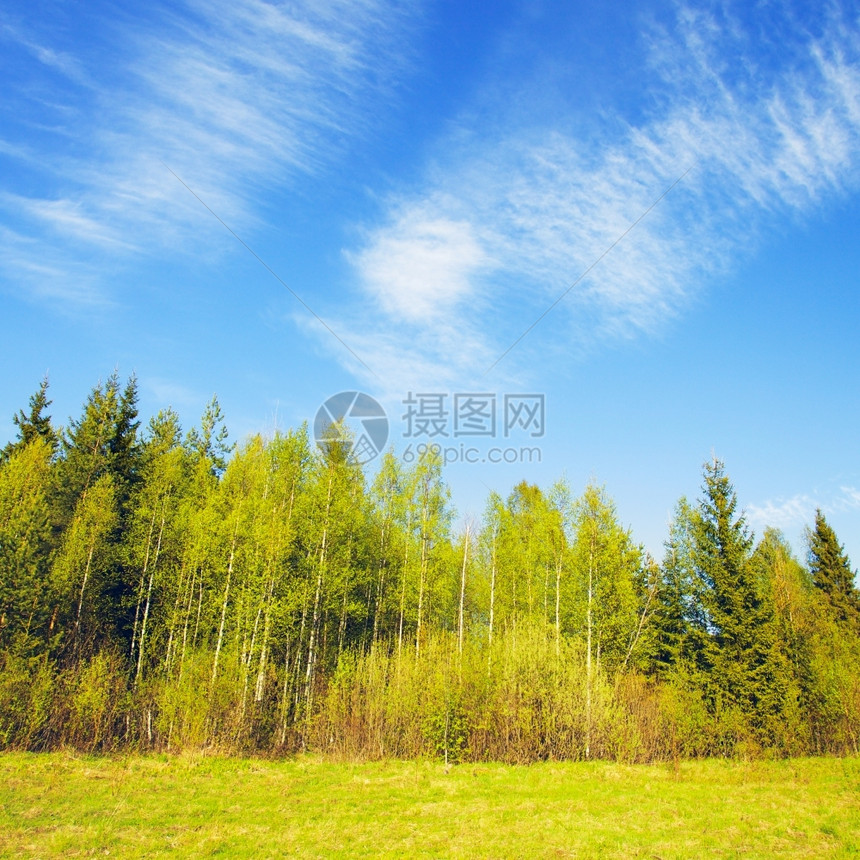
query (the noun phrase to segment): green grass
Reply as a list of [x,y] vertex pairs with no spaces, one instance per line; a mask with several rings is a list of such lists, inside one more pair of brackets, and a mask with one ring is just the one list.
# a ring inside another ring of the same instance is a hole
[[815,759],[752,763],[714,761],[682,763],[680,767],[550,763],[525,767],[492,764],[445,767],[435,762],[340,763],[309,756],[282,761],[177,756],[112,758],[0,753],[0,856],[19,857],[362,857],[622,857],[626,858],[775,857],[852,857],[860,854],[860,759]]

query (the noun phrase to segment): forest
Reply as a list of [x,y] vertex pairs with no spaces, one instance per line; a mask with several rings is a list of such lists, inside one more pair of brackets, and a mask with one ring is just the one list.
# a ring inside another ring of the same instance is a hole
[[90,391],[79,416],[63,428],[52,422],[47,379],[14,418],[18,436],[0,452],[0,749],[37,750],[71,748],[89,752],[198,750],[241,755],[281,756],[307,750],[352,759],[439,757],[447,762],[605,759],[644,762],[716,756],[745,758],[857,753],[860,728],[860,597],[849,560],[821,510],[809,525],[807,555],[800,561],[778,530],[752,535],[723,462],[705,462],[698,500],[679,499],[660,560],[637,545],[603,486],[588,485],[577,495],[563,480],[545,489],[523,481],[505,498],[491,493],[480,521],[457,524],[441,465],[430,450],[408,466],[389,451],[371,476],[352,460],[347,444],[314,445],[306,427],[232,444],[215,397],[196,426],[185,433],[169,408],[141,424],[136,380],[112,376]]

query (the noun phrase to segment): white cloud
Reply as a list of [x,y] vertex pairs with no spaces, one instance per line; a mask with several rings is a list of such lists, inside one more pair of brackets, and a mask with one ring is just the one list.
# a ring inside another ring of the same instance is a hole
[[844,486],[840,488],[841,492],[841,496],[829,508],[834,511],[841,510],[851,510],[860,508],[860,492],[857,488]]
[[4,227],[0,223],[0,274],[4,292],[20,298],[39,301],[64,312],[91,314],[95,310],[110,304],[87,265],[76,264],[55,253],[49,244],[32,237]]
[[152,396],[155,402],[162,405],[166,404],[175,409],[182,409],[197,408],[202,410],[202,404],[206,402],[206,396],[193,390],[186,386],[171,380],[155,376],[148,376],[141,380],[142,385]]
[[430,327],[403,319],[395,326],[381,322],[364,310],[335,320],[325,319],[342,343],[338,346],[329,332],[317,321],[305,315],[293,315],[293,322],[318,343],[319,349],[336,356],[354,377],[367,381],[374,393],[388,405],[400,400],[408,391],[448,392],[458,389],[487,390],[478,373],[464,378],[461,368],[473,365],[481,369],[485,368],[494,358],[479,330],[461,313],[462,325],[442,324]]
[[[111,64],[111,74],[93,72],[86,96],[52,139],[54,146],[44,152],[36,142],[0,141],[0,152],[33,165],[43,162],[52,193],[26,197],[21,191],[5,222],[24,232],[18,216],[22,211],[42,223],[27,225],[31,238],[40,239],[42,226],[68,237],[48,237],[54,253],[74,268],[80,258],[75,240],[118,245],[142,255],[211,251],[211,237],[222,237],[223,229],[170,173],[172,169],[223,219],[238,230],[253,225],[263,192],[328,167],[377,121],[405,63],[401,46],[418,11],[393,7],[382,0],[320,0],[278,5],[257,0],[189,0],[159,18],[130,18],[115,24],[111,49],[117,54],[97,59]],[[74,58],[17,36],[38,60],[71,75],[75,68],[86,68],[87,57]],[[94,281],[104,261],[90,259]],[[119,246],[104,250],[116,263]]]
[[800,494],[787,498],[768,500],[759,505],[750,505],[746,510],[747,519],[759,532],[768,526],[784,530],[797,530],[814,523],[816,509],[821,509],[826,516],[860,508],[860,490],[849,486],[844,486],[827,495],[817,494],[811,496],[807,494]]
[[472,277],[487,268],[489,261],[469,222],[429,216],[419,209],[411,209],[401,215],[392,226],[382,229],[353,260],[365,288],[379,303],[387,315],[410,322],[431,321],[452,313],[455,307],[472,295]]
[[99,221],[89,216],[79,202],[67,199],[47,200],[34,199],[10,194],[0,194],[0,204],[11,210],[16,210],[19,216],[27,216],[40,222],[50,229],[68,237],[99,245],[122,246],[130,249],[130,244],[120,239],[107,221]]
[[22,46],[41,63],[78,83],[86,84],[90,81],[76,58],[67,52],[59,51],[40,43],[7,23],[2,23],[0,27],[0,36],[4,36]]
[[804,494],[800,494],[787,499],[769,500],[760,505],[749,505],[745,511],[748,522],[759,532],[770,526],[782,530],[798,529],[813,521],[817,505],[812,498]]
[[[737,25],[691,7],[681,7],[675,29],[653,38],[653,62],[662,77],[646,82],[657,106],[647,118],[595,140],[565,129],[562,106],[541,126],[535,125],[529,90],[516,92],[508,101],[511,107],[489,130],[462,127],[439,143],[441,165],[428,170],[424,188],[392,198],[382,225],[367,231],[365,245],[350,256],[366,296],[381,300],[383,315],[375,321],[375,331],[385,335],[386,351],[373,360],[391,367],[397,353],[414,355],[421,343],[412,324],[425,320],[425,334],[453,341],[465,337],[472,345],[453,374],[474,375],[486,369],[475,362],[488,354],[497,356],[587,269],[689,168],[685,177],[577,286],[506,362],[512,374],[538,350],[557,353],[559,360],[607,340],[657,332],[684,308],[708,277],[731,266],[776,214],[805,213],[828,197],[857,186],[860,157],[860,38],[855,26],[834,26],[818,41],[809,39],[768,78],[755,65]],[[462,245],[427,240],[427,224],[461,225]],[[449,298],[466,296],[476,302],[480,313],[463,316],[455,300],[446,318],[426,310],[436,301],[447,312]],[[421,357],[441,376],[451,376],[450,356],[427,352]]]

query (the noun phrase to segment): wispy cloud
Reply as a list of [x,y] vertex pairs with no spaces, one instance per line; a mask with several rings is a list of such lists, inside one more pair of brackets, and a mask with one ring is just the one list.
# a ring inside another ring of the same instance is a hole
[[754,504],[747,507],[745,511],[748,522],[758,532],[762,532],[767,526],[782,530],[797,529],[809,524],[813,521],[816,508],[822,506],[809,496],[802,493],[786,499],[769,500],[759,505]]
[[45,45],[8,23],[0,23],[0,38],[19,44],[41,63],[80,84],[90,84],[89,79],[78,60],[72,55]]
[[143,384],[148,393],[152,395],[153,400],[162,408],[164,404],[168,404],[171,408],[178,409],[202,408],[207,399],[204,394],[194,391],[187,386],[174,381],[156,376],[147,376]]
[[[576,287],[554,313],[507,361],[506,373],[517,374],[537,350],[568,361],[572,351],[588,349],[607,340],[656,333],[680,312],[714,273],[726,270],[780,214],[804,213],[857,184],[860,161],[860,37],[855,22],[833,17],[817,40],[796,31],[792,50],[768,58],[769,67],[760,69],[740,23],[709,8],[682,6],[672,27],[650,30],[651,65],[646,83],[655,106],[648,116],[625,126],[617,117],[602,135],[578,135],[563,121],[563,104],[540,122],[535,122],[536,83],[511,94],[508,107],[490,130],[462,126],[438,144],[441,155],[422,188],[394,196],[381,223],[366,230],[364,246],[350,254],[362,295],[380,310],[363,337],[381,345],[368,362],[403,380],[408,365],[421,364],[423,373],[444,377],[481,375],[484,357],[499,354],[684,172],[693,168],[680,185]],[[471,344],[469,350],[443,354],[422,348],[422,341]],[[428,225],[444,225],[458,241],[439,241]]]
[[[43,228],[52,231],[52,250],[73,265],[79,260],[74,241],[114,246],[104,252],[134,251],[139,255],[202,248],[220,228],[167,171],[172,168],[226,220],[240,229],[255,224],[262,190],[287,185],[297,177],[324,170],[349,148],[350,141],[367,133],[393,91],[405,61],[401,46],[413,15],[380,0],[331,0],[277,5],[256,0],[193,0],[174,6],[170,14],[118,21],[110,39],[112,75],[94,74],[86,80],[92,89],[71,118],[51,139],[0,140],[0,153],[33,165],[48,162],[42,197],[26,190],[0,201],[0,217],[17,231],[39,239]],[[37,60],[81,82],[93,62],[105,63],[105,57],[73,57],[9,30],[6,37],[17,39]],[[4,261],[6,279],[12,282],[30,266],[20,254]],[[94,275],[103,261],[91,260]]]
[[103,291],[98,278],[94,277],[90,267],[65,257],[62,253],[55,253],[50,245],[33,236],[23,234],[0,225],[0,274],[10,273],[5,290],[20,298],[35,300],[48,304],[63,313],[91,313],[110,304],[110,300]]
[[9,210],[17,211],[19,218],[37,221],[42,226],[63,236],[98,245],[119,246],[130,248],[131,244],[118,236],[116,231],[107,220],[97,220],[86,213],[85,208],[81,203],[69,199],[46,200],[36,200],[13,194],[0,194],[0,205]]
[[828,510],[837,511],[853,510],[860,508],[860,489],[848,486],[840,487],[841,495],[829,506]]
[[768,500],[758,505],[754,504],[747,507],[746,514],[749,522],[758,532],[769,526],[784,530],[798,530],[813,523],[816,509],[821,509],[826,516],[860,508],[860,490],[849,486],[841,486],[839,490],[829,494],[817,494],[813,496],[806,494],[798,494],[791,497]]

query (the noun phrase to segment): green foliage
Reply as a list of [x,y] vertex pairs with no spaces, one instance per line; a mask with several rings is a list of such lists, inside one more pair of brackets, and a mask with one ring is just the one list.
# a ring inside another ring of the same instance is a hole
[[652,664],[657,673],[664,676],[689,655],[693,647],[693,631],[706,629],[706,625],[701,617],[701,603],[695,587],[696,583],[693,555],[693,528],[694,512],[684,497],[677,504],[670,528],[670,535],[665,544],[665,555],[657,588],[653,621],[654,632],[651,653]]
[[51,600],[46,575],[52,553],[49,503],[51,451],[50,443],[37,435],[30,443],[12,453],[0,469],[0,648],[19,653],[38,650],[40,638],[45,636],[48,622],[47,608]]
[[204,748],[211,737],[209,730],[209,710],[206,700],[201,701],[201,691],[208,689],[211,672],[211,656],[207,651],[199,650],[187,655],[183,663],[182,672],[166,680],[152,683],[147,691],[149,703],[147,710],[153,710],[156,716],[154,730],[164,748],[173,751],[194,750]]
[[736,518],[737,497],[721,462],[716,460],[705,464],[703,494],[692,522],[692,559],[703,611],[699,626],[701,658],[722,675],[719,683],[728,690],[738,681],[731,676],[736,667],[732,658],[750,647],[749,636],[761,620],[762,602],[748,562],[753,541],[742,515]]
[[469,751],[467,746],[469,733],[467,715],[461,704],[455,701],[446,701],[442,707],[429,714],[424,720],[423,729],[424,736],[433,754],[447,763],[459,763],[468,757]]
[[627,530],[621,528],[614,505],[602,488],[590,484],[575,504],[572,513],[572,526],[575,536],[570,552],[570,563],[575,584],[572,624],[574,630],[585,636],[589,652],[597,664],[604,666],[610,673],[622,666],[637,643],[637,633],[639,629],[640,607],[636,584],[642,564],[641,549],[634,545]]
[[779,720],[790,702],[791,693],[786,662],[777,645],[777,633],[772,594],[756,571],[751,555],[753,540],[742,516],[736,516],[737,497],[720,460],[705,464],[703,495],[692,521],[692,557],[696,587],[702,608],[694,624],[692,658],[699,672],[700,681],[726,740],[720,744],[722,750],[732,755],[733,738],[745,736],[748,729],[764,744],[772,743]]
[[110,596],[116,548],[111,539],[119,518],[116,488],[111,474],[103,474],[80,497],[59,547],[52,569],[51,591],[56,602],[53,616],[65,634],[64,644],[68,647],[73,646],[78,654],[91,652],[97,640],[101,640],[110,629],[115,606]]
[[343,444],[313,449],[306,429],[230,445],[217,398],[208,404],[200,426],[183,435],[176,413],[161,411],[139,433],[136,380],[121,386],[116,374],[94,388],[55,450],[44,382],[0,463],[0,741],[10,747],[201,749],[278,753],[311,748],[351,757],[441,756],[453,761],[609,758],[627,762],[711,755],[750,757],[858,750],[860,654],[856,586],[843,550],[819,512],[810,540],[809,570],[799,563],[780,534],[770,530],[754,545],[721,462],[706,464],[702,497],[694,507],[680,500],[660,567],[632,540],[605,489],[589,484],[577,499],[563,481],[546,490],[523,480],[505,498],[491,494],[482,523],[452,532],[453,514],[440,460],[429,450],[412,465],[385,455],[371,486]]
[[0,653],[0,749],[41,749],[48,745],[52,714],[58,702],[56,673],[52,664],[43,658],[27,658],[8,653]]
[[80,419],[70,419],[69,424],[61,439],[59,460],[57,464],[55,487],[57,524],[63,529],[71,519],[81,497],[101,478],[109,476],[115,488],[118,507],[123,508],[136,482],[139,450],[137,438],[137,384],[133,376],[120,391],[119,377],[114,373],[105,384],[100,383],[91,391]]
[[819,508],[816,512],[814,530],[809,533],[809,566],[813,583],[826,598],[838,622],[852,629],[856,633],[860,633],[860,594],[855,583],[855,575],[851,570],[848,558],[822,512]]
[[18,429],[18,439],[7,444],[0,452],[0,464],[39,439],[45,442],[53,455],[58,445],[58,436],[54,429],[49,415],[44,414],[45,410],[50,406],[52,401],[47,398],[48,378],[44,377],[37,392],[30,397],[28,414],[22,410],[12,417],[13,422]]
[[126,708],[128,695],[126,689],[124,667],[116,655],[105,650],[94,655],[89,661],[81,664],[71,679],[70,711],[66,729],[70,742],[79,748],[91,751],[114,747],[120,741],[119,730],[122,722],[120,718]]
[[193,427],[186,436],[185,444],[188,450],[196,455],[202,467],[210,471],[213,476],[220,477],[226,469],[228,457],[235,447],[235,443],[229,443],[229,433],[224,421],[224,417],[216,394],[207,405],[202,416],[200,431]]

